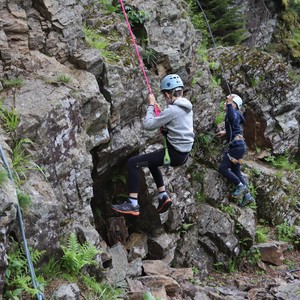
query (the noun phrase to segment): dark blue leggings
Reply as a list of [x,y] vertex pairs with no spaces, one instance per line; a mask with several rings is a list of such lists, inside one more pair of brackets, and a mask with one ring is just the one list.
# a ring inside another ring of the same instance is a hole
[[[165,153],[165,148],[148,154],[138,155],[140,156],[131,157],[128,161],[128,183],[129,193],[139,193],[139,168],[144,167],[148,167],[156,184],[157,188],[164,186],[164,182],[161,171],[159,167],[163,166],[164,155]],[[186,161],[188,157],[188,153],[183,153],[178,151],[169,145],[168,150],[171,161],[170,165],[174,167],[177,166],[183,165]]]
[[240,164],[238,163],[234,164],[229,158],[227,154],[227,153],[232,157],[238,160],[242,158],[246,150],[246,145],[243,141],[242,143],[233,144],[233,145],[229,147],[228,151],[227,151],[223,154],[223,158],[221,163],[219,167],[219,172],[228,179],[229,182],[235,184],[233,185],[238,185],[240,182],[246,185],[246,183],[241,173],[240,168]]

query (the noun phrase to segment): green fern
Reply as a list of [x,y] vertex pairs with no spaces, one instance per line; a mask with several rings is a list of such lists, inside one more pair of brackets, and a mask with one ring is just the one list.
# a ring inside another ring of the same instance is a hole
[[[37,295],[40,291],[32,287],[32,280],[29,275],[29,271],[26,256],[23,248],[19,247],[18,242],[12,242],[10,250],[8,254],[8,267],[5,274],[5,278],[4,299],[20,299],[18,296],[25,293],[26,294],[33,296]],[[40,260],[45,251],[40,251],[29,248],[31,256],[32,263],[35,264]],[[44,279],[41,277],[36,277],[39,289],[43,289],[44,283]]]
[[66,269],[72,277],[78,275],[82,268],[86,266],[93,265],[98,265],[94,257],[101,252],[94,246],[87,242],[80,244],[77,240],[76,234],[72,233],[69,238],[66,246],[61,246],[63,252],[62,263],[62,267]]

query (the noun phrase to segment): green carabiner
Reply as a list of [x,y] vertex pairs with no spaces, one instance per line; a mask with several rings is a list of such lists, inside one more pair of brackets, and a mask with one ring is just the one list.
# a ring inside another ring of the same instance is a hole
[[170,167],[171,161],[168,150],[167,145],[166,137],[164,137],[164,144],[165,152],[164,157],[163,164],[166,169],[168,169],[169,165]]

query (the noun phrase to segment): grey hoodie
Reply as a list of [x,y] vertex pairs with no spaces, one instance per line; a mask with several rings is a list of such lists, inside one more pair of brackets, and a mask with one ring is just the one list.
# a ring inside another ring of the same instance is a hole
[[191,151],[193,144],[194,140],[193,123],[193,114],[192,105],[190,101],[185,98],[181,97],[174,101],[174,102],[161,112],[159,116],[155,116],[155,114],[153,106],[149,106],[147,109],[146,118],[145,116],[144,125],[146,130],[154,130],[163,127],[168,130],[167,138],[168,142],[178,151],[186,153]]

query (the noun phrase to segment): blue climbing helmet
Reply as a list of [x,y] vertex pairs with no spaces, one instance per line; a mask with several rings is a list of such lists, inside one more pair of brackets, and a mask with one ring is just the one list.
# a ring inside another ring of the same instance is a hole
[[168,74],[170,75],[166,75],[162,80],[160,86],[161,91],[168,90],[172,90],[174,89],[178,90],[182,90],[184,87],[184,85],[179,75],[175,74]]

